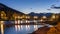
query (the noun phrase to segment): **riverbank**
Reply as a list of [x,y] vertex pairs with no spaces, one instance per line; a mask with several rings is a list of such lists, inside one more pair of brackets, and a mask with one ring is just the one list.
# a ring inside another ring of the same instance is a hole
[[60,23],[57,24],[57,25],[53,27],[49,27],[45,26],[44,27],[38,28],[39,29],[35,31],[30,34],[60,34]]
[[38,28],[39,29],[31,33],[32,34],[47,34],[47,32],[50,28],[46,26],[42,27]]

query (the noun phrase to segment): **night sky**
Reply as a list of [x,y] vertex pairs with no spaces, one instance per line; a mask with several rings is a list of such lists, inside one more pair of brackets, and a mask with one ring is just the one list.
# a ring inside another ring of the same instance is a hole
[[[60,9],[53,9],[49,7],[53,6],[51,5],[60,6],[60,0],[0,0],[0,3],[2,3],[12,8],[22,12],[27,14],[31,12],[40,13],[59,13]],[[46,10],[49,9],[51,10]]]

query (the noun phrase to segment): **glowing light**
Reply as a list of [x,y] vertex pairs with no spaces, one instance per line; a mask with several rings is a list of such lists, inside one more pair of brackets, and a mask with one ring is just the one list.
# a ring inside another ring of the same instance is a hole
[[0,15],[3,17],[3,14]]
[[18,24],[20,24],[20,20],[18,20]]
[[44,16],[42,18],[44,19],[48,17]]
[[4,29],[3,25],[4,21],[1,21],[1,34],[4,34]]
[[43,20],[44,19],[39,20],[42,22]]
[[18,29],[20,32],[20,25],[18,25]]
[[23,14],[22,18],[26,18],[25,14],[24,16]]
[[21,16],[18,16],[18,20],[20,17]]
[[35,19],[34,22],[37,22]]
[[22,19],[22,17],[19,18]]
[[23,26],[21,24],[21,28],[23,31]]
[[36,24],[35,26],[34,24],[34,30],[36,31],[38,29]]
[[15,25],[16,24],[19,22],[15,21]]
[[20,25],[15,25],[15,29],[16,31],[20,31]]
[[26,16],[26,18],[30,18],[30,16]]
[[26,25],[26,29],[27,31],[30,30],[30,26],[28,25]]
[[21,22],[22,23],[23,23],[22,19]]
[[55,19],[55,15],[53,15],[52,18]]
[[27,22],[30,23],[30,21]]
[[18,28],[16,24],[15,26],[15,30],[18,31]]
[[26,20],[26,23],[28,23],[28,20]]
[[39,16],[34,16],[35,19],[39,18],[37,17]]

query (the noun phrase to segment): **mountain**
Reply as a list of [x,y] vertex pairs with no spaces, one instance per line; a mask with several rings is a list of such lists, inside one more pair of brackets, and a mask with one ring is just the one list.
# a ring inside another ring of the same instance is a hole
[[29,15],[34,16],[39,16],[39,17],[43,16],[47,16],[48,17],[52,15],[52,13],[36,13],[33,12],[29,13]]
[[0,11],[5,11],[6,13],[11,12],[15,12],[21,14],[25,14],[21,12],[11,8],[1,3],[0,4]]
[[[1,12],[4,11],[6,15],[7,18],[8,16],[8,19],[11,19],[12,15],[15,13],[18,15],[27,15],[21,12],[11,8],[1,3],[0,4],[0,14],[1,16]],[[1,17],[0,15],[0,19],[1,21]]]

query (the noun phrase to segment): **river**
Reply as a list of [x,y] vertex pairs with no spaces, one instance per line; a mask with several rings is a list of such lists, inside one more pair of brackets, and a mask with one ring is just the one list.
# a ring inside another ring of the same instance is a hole
[[[14,25],[10,27],[6,27],[3,29],[3,24],[6,23],[5,21],[0,21],[1,22],[1,32],[0,32],[1,34],[28,34],[28,33],[32,33],[33,31],[36,31],[38,28],[43,27],[44,25]],[[11,23],[15,23],[16,21]],[[7,22],[7,25],[8,23],[10,24],[9,22]],[[11,21],[10,22],[11,22]],[[6,24],[5,25],[6,25]],[[47,26],[48,26],[48,25]]]
[[43,25],[16,25],[11,27],[5,28],[4,33],[5,34],[26,34],[31,33],[36,30],[40,27],[43,27]]

